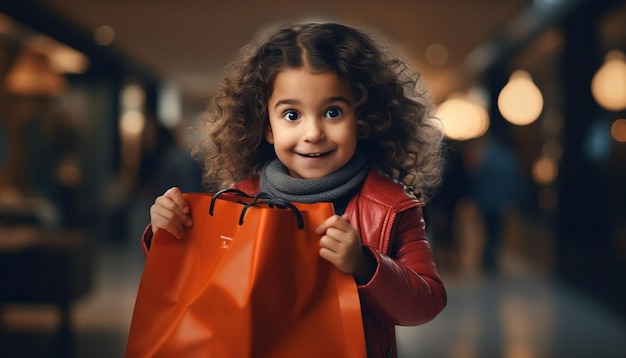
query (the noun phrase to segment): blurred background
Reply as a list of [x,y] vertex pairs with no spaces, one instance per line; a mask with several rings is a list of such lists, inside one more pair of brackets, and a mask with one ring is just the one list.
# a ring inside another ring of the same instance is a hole
[[0,1],[0,357],[123,357],[143,262],[138,241],[149,219],[148,210],[157,195],[175,184],[187,191],[201,191],[198,167],[185,149],[198,138],[193,130],[227,63],[260,30],[285,22],[337,21],[381,34],[399,47],[409,61],[422,72],[445,128],[448,147],[445,182],[425,210],[429,236],[449,293],[449,305],[435,320],[420,327],[398,327],[399,357],[626,357],[626,4],[624,0],[471,0],[419,1],[393,0],[291,1],[111,0],[104,2],[76,0]]

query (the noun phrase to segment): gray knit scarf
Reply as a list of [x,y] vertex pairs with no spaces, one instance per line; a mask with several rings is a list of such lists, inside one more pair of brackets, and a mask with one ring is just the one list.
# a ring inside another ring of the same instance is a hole
[[286,167],[277,159],[268,162],[262,169],[260,175],[260,190],[274,197],[293,202],[307,203],[326,202],[331,202],[346,195],[361,184],[367,175],[369,166],[366,155],[361,151],[357,149],[355,153],[348,163],[335,172],[321,178],[315,179],[304,179],[294,178],[289,175]]

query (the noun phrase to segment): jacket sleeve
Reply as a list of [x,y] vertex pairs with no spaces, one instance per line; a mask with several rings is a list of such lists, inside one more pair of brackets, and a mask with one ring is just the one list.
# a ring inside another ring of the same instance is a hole
[[367,283],[358,287],[364,313],[385,321],[398,325],[405,325],[409,326],[423,324],[433,319],[447,305],[447,295],[442,281],[437,271],[431,247],[425,237],[425,225],[421,207],[415,207],[406,211],[399,213],[391,230],[390,246],[388,255],[381,253],[379,249],[371,246],[366,246],[377,261],[377,268],[371,280]]

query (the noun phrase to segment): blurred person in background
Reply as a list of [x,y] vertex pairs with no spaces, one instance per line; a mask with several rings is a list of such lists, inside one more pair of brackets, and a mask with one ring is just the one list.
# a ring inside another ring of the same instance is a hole
[[485,273],[496,273],[499,269],[499,261],[504,223],[507,215],[524,200],[525,184],[521,170],[514,152],[500,140],[486,133],[483,137],[474,140],[466,146],[464,151],[465,163],[468,173],[469,194],[480,214],[485,233],[484,238],[484,245],[481,258],[481,267]]

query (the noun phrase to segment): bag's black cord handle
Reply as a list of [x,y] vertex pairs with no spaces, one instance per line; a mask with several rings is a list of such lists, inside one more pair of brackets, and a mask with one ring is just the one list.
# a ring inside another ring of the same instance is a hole
[[258,192],[254,197],[254,202],[256,202],[263,199],[275,199],[268,193],[262,192]]
[[304,228],[304,221],[301,213],[297,207],[290,202],[278,199],[270,198],[263,198],[260,200],[252,201],[244,206],[241,213],[239,221],[239,225],[243,224],[245,214],[248,209],[253,206],[260,205],[268,205],[271,207],[276,207],[280,209],[290,209],[295,215],[297,222],[297,229],[299,230]]
[[211,201],[209,209],[209,215],[213,216],[214,209],[215,203],[219,196],[226,193],[230,193],[243,197],[249,198],[252,196],[250,196],[244,192],[238,189],[232,188],[227,188],[219,191],[214,194],[211,200]]

